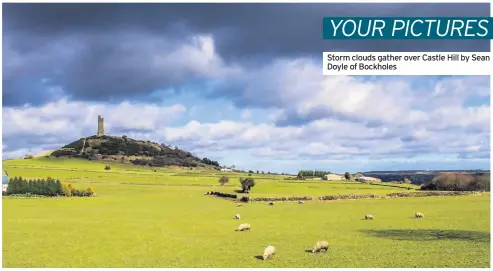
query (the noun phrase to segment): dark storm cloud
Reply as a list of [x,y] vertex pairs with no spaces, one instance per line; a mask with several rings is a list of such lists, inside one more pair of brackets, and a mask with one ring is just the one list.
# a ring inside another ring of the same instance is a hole
[[363,50],[374,51],[416,51],[433,48],[438,51],[445,50],[436,45],[442,45],[457,51],[486,51],[489,47],[489,41],[418,41],[365,41],[364,45],[359,41],[323,41],[321,37],[321,18],[329,16],[483,16],[489,17],[489,4],[453,3],[445,4],[435,3],[417,4],[411,3],[385,4],[222,4],[161,4],[5,4],[4,9],[5,30],[17,31],[47,35],[65,35],[77,32],[105,32],[120,29],[133,28],[151,32],[158,35],[167,34],[179,35],[185,28],[194,33],[212,32],[217,35],[218,45],[222,55],[237,57],[268,53],[281,55],[318,54],[324,50],[332,48],[359,51]]
[[[431,41],[324,41],[321,36],[321,19],[325,16],[489,16],[489,4],[3,4],[3,19],[4,41],[9,47],[4,46],[4,61],[3,98],[5,106],[18,105],[24,103],[42,104],[56,96],[48,90],[58,85],[71,99],[88,100],[115,100],[147,94],[159,88],[177,88],[193,78],[203,80],[201,71],[190,70],[187,64],[164,68],[153,61],[154,55],[177,48],[191,35],[209,34],[213,36],[218,55],[228,63],[233,61],[250,68],[278,57],[290,58],[303,56],[318,57],[322,51],[489,51],[489,40]],[[52,83],[45,87],[20,82],[50,77]],[[130,43],[134,41],[146,41],[148,38],[153,44]],[[132,45],[123,46],[126,41]]]

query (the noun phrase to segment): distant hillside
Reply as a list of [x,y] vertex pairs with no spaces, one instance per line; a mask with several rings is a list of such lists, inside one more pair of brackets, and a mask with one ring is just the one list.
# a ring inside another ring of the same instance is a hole
[[431,181],[434,177],[441,173],[453,172],[454,173],[463,173],[470,174],[474,176],[481,175],[489,175],[491,171],[487,170],[402,170],[400,171],[377,171],[363,172],[364,176],[375,177],[380,179],[384,182],[401,181],[405,178],[409,179],[414,184],[420,185],[427,182]]
[[189,152],[163,144],[152,142],[132,139],[125,136],[120,137],[114,136],[90,136],[92,137],[82,138],[67,145],[51,153],[51,156],[58,157],[75,157],[84,158],[92,160],[103,160],[118,161],[124,163],[132,163],[138,165],[161,166],[175,166],[198,167],[212,166],[219,167],[219,162],[206,158],[200,159]]

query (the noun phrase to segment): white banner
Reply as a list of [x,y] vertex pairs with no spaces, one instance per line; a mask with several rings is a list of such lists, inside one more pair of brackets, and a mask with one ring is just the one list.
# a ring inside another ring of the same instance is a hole
[[323,74],[326,75],[490,75],[492,69],[491,52],[477,52],[473,53],[455,52],[393,52],[389,53],[375,52],[323,52]]

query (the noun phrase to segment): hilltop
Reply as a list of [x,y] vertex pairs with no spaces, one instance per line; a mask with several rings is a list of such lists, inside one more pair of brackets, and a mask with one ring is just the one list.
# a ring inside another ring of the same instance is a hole
[[172,166],[201,167],[212,166],[219,167],[219,162],[205,158],[200,158],[187,151],[182,150],[177,147],[173,148],[170,146],[153,142],[133,139],[126,136],[112,136],[104,135],[102,136],[93,136],[79,139],[52,152],[49,156],[56,157],[70,157],[85,158],[91,160],[99,160],[116,161],[124,163],[131,163],[137,165],[162,166]]

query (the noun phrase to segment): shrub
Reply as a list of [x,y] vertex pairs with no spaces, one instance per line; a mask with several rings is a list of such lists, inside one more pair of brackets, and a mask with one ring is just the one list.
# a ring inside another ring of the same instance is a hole
[[72,195],[72,190],[70,184],[63,184],[62,187],[63,195],[67,197],[71,197]]
[[223,185],[229,182],[229,178],[227,176],[224,176],[220,177],[220,178],[218,182],[222,185]]
[[92,187],[89,187],[87,190],[88,195],[90,196],[94,195],[94,191]]

